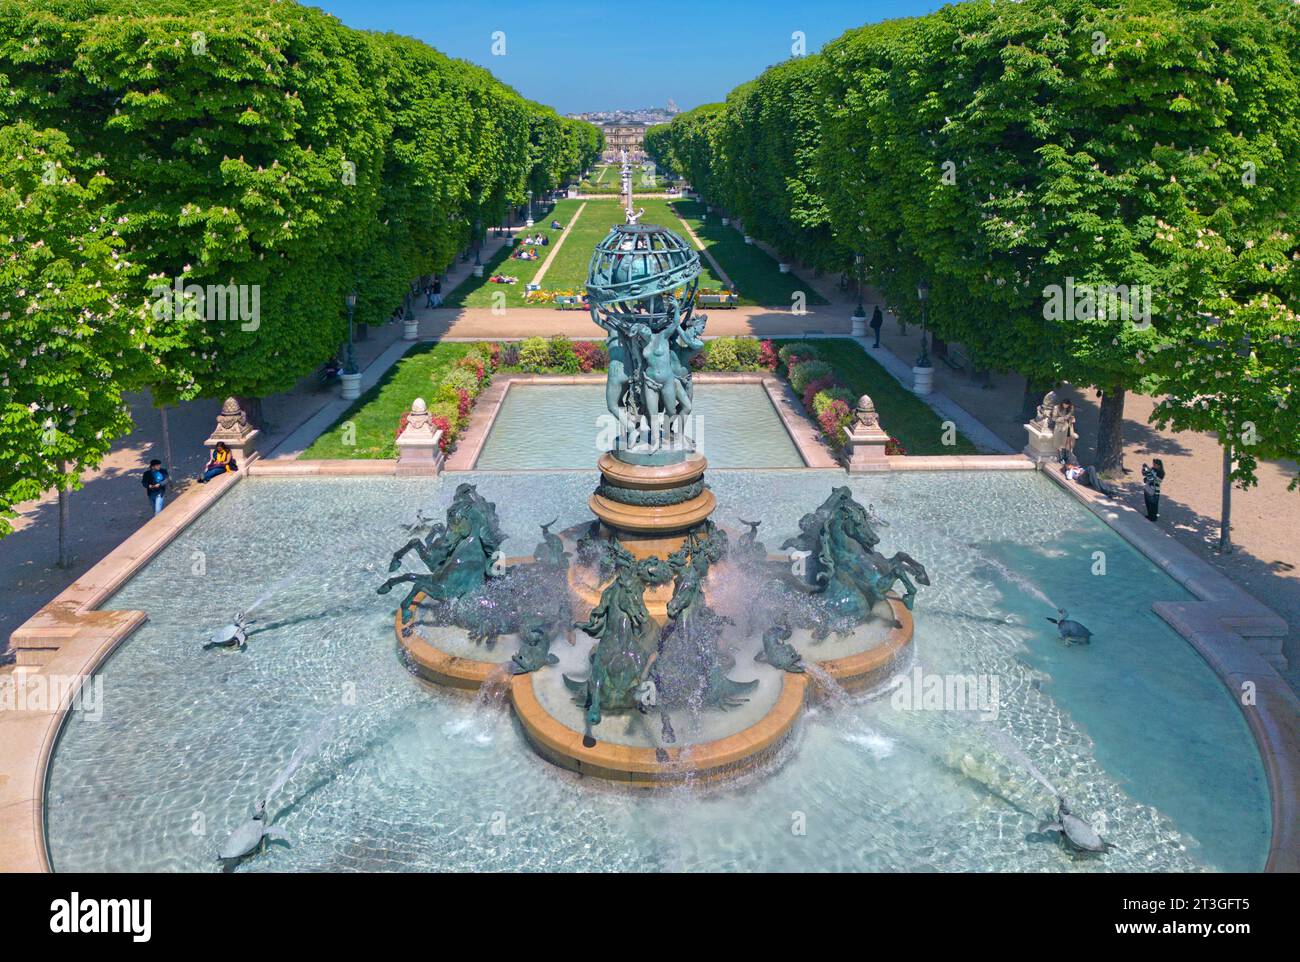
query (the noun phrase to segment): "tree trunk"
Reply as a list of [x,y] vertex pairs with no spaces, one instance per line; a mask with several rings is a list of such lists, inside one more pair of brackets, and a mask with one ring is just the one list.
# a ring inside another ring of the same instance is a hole
[[[72,567],[72,558],[67,544],[68,500],[69,493],[66,487],[60,487],[58,491],[58,567],[65,569]],[[61,460],[59,464],[61,474],[67,475],[67,467],[66,462]]]
[[1126,393],[1124,388],[1118,386],[1104,391],[1100,407],[1096,451],[1096,470],[1102,473],[1118,473],[1123,471],[1123,418]]
[[1231,520],[1231,493],[1232,489],[1231,474],[1233,467],[1233,448],[1230,441],[1223,446],[1222,492],[1219,549],[1223,553],[1229,553],[1233,550],[1230,532]]
[[1026,378],[1022,402],[1022,407],[1019,415],[1021,423],[1026,423],[1032,420],[1036,415],[1038,407],[1046,393],[1054,388],[1054,383],[1034,380]]

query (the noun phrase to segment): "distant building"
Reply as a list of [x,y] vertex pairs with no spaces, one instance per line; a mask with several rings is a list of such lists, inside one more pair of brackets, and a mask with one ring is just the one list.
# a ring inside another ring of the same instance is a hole
[[637,122],[601,124],[605,139],[604,160],[609,161],[617,161],[620,157],[621,151],[626,149],[629,162],[638,163],[645,159],[644,140],[649,124]]

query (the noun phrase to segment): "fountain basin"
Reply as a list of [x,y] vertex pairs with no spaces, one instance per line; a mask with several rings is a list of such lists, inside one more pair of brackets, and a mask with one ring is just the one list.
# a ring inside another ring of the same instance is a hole
[[[779,694],[771,709],[752,725],[719,739],[680,747],[653,748],[618,743],[600,739],[592,747],[584,747],[582,731],[558,720],[538,699],[535,675],[518,675],[511,680],[511,702],[532,747],[548,761],[581,775],[600,778],[640,789],[662,788],[729,778],[748,772],[770,759],[788,737],[804,708],[809,685],[808,677],[783,673]],[[620,725],[619,716],[606,716],[601,725]]]

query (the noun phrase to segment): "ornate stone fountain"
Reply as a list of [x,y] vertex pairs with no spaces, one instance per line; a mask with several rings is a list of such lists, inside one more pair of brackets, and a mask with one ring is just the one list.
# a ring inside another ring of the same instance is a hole
[[546,525],[531,558],[504,559],[495,509],[469,483],[458,486],[444,524],[429,525],[392,556],[394,574],[410,551],[420,556],[428,573],[395,573],[379,590],[411,584],[395,619],[399,643],[416,672],[433,681],[460,688],[503,685],[530,741],[543,756],[572,771],[641,787],[723,777],[752,768],[781,746],[815,686],[865,689],[882,684],[909,654],[916,586],[930,583],[923,567],[903,552],[887,558],[876,550],[880,521],[843,486],[799,521],[799,533],[781,545],[790,554],[770,554],[757,537],[758,521],[734,542],[711,518],[717,503],[705,480],[706,462],[694,444],[691,360],[702,348],[706,316],[694,311],[701,262],[695,249],[667,228],[639,224],[628,195],[627,223],[615,227],[593,252],[587,285],[593,320],[608,332],[609,369],[606,392],[611,444],[599,460],[600,480],[588,502],[595,519],[558,536]]

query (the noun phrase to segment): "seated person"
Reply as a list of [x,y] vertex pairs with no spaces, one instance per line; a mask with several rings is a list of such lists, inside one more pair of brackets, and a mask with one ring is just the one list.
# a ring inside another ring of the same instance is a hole
[[562,226],[558,220],[552,220],[550,227],[553,230],[561,230]]
[[200,478],[198,483],[206,483],[210,480],[222,474],[239,470],[232,453],[225,442],[218,442]]

